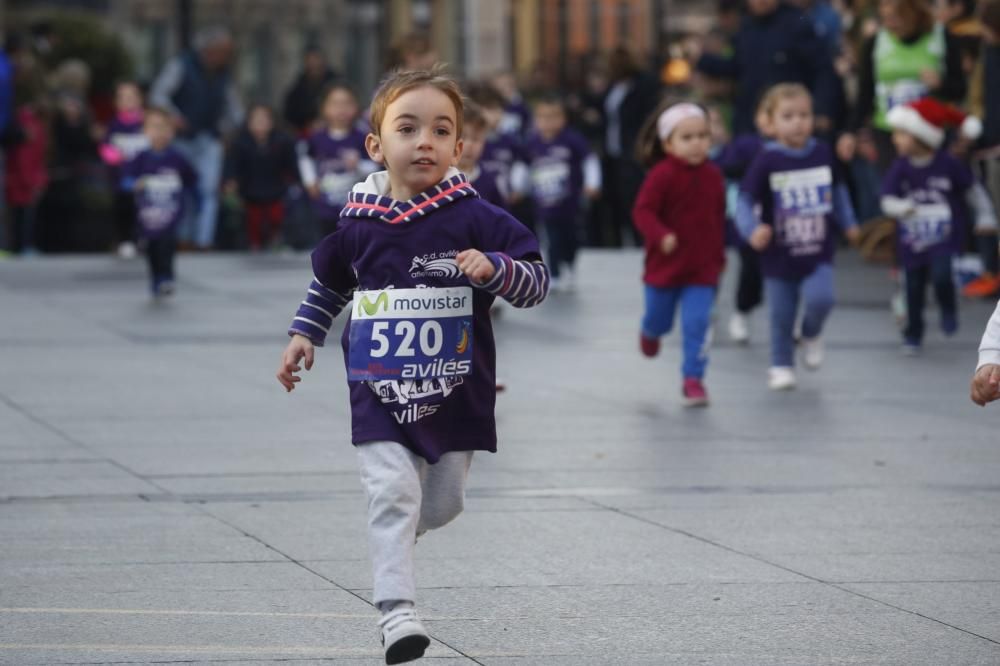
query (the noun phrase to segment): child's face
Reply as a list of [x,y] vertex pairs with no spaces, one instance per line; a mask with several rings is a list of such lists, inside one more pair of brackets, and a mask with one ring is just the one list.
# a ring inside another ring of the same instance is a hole
[[898,154],[904,157],[922,157],[933,152],[933,150],[924,144],[910,133],[900,129],[894,129],[892,133],[892,141]]
[[384,165],[389,173],[393,198],[408,199],[440,182],[449,168],[457,164],[462,152],[462,142],[457,135],[456,108],[447,94],[433,87],[425,86],[405,92],[389,105],[377,134],[368,134],[366,146],[373,161]]
[[487,135],[487,129],[483,126],[477,126],[465,124],[463,132],[463,145],[461,159],[459,165],[463,170],[470,169],[477,165],[482,155],[486,141]]
[[981,34],[984,42],[989,45],[994,46],[1000,44],[1000,33],[988,26],[982,24],[981,29]]
[[322,116],[326,124],[330,127],[341,129],[347,128],[351,126],[358,114],[358,106],[354,97],[349,91],[341,89],[334,89],[324,100],[322,111]]
[[136,86],[130,84],[128,85],[119,85],[116,91],[115,100],[116,110],[120,112],[136,112],[142,109],[142,97],[139,90]]
[[800,148],[805,146],[813,131],[813,117],[811,100],[803,94],[778,100],[770,118],[770,126],[779,142],[793,148]]
[[250,132],[254,137],[259,139],[266,138],[274,128],[274,123],[270,112],[265,109],[257,108],[252,111],[248,120],[248,128]]
[[729,133],[724,119],[718,110],[713,108],[709,110],[709,127],[711,138],[711,144],[714,146],[720,146],[726,144],[729,140]]
[[491,132],[495,130],[500,124],[503,118],[504,110],[502,106],[481,106],[481,110],[487,122],[488,130]]
[[562,107],[556,104],[551,104],[541,103],[536,106],[534,113],[534,122],[537,129],[542,138],[546,140],[550,140],[556,136],[566,126],[566,118]]
[[174,128],[169,119],[160,113],[146,114],[144,122],[144,132],[150,143],[151,147],[157,150],[161,150],[170,144],[174,137]]
[[687,118],[677,124],[668,138],[662,141],[662,146],[665,152],[693,165],[701,164],[706,161],[711,145],[711,138],[709,124],[705,118]]
[[747,0],[747,8],[750,13],[756,16],[765,16],[774,12],[778,5],[778,0]]

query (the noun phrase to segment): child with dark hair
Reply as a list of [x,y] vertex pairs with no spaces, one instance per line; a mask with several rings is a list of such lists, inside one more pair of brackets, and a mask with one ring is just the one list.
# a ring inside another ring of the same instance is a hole
[[243,202],[245,214],[248,245],[252,252],[279,242],[280,230],[284,217],[284,202],[289,186],[298,179],[294,143],[290,137],[276,128],[273,110],[263,105],[255,105],[248,112],[247,121],[228,152],[225,167],[225,189],[230,193],[238,193]]
[[139,86],[133,82],[122,82],[117,85],[115,95],[115,114],[108,126],[104,140],[99,147],[100,156],[110,170],[111,179],[115,189],[114,216],[118,240],[118,255],[126,260],[136,255],[135,239],[136,213],[133,193],[125,188],[121,175],[121,168],[149,146],[149,141],[143,130],[143,97]]

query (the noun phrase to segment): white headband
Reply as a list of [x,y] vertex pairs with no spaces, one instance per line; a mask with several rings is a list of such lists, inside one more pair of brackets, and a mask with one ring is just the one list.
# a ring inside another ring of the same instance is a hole
[[686,102],[674,105],[665,110],[659,117],[657,121],[657,129],[658,137],[662,140],[667,139],[672,133],[679,123],[692,118],[699,118],[708,120],[703,108],[695,104]]

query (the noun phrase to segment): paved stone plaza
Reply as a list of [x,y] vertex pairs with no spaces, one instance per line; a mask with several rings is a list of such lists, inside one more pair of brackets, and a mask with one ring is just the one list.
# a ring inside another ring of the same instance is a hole
[[[499,399],[500,453],[476,455],[465,516],[418,544],[419,608],[433,637],[428,664],[631,665],[1000,664],[1000,407],[977,409],[966,397],[978,341],[992,304],[964,302],[958,338],[945,341],[934,325],[923,358],[902,358],[889,310],[886,271],[845,258],[838,278],[841,304],[829,324],[827,365],[818,373],[801,373],[799,391],[776,395],[765,388],[767,334],[763,312],[754,321],[756,338],[747,350],[717,339],[708,376],[712,407],[690,412],[680,407],[678,341],[672,337],[654,362],[637,354],[640,256],[635,252],[585,253],[578,292],[555,295],[533,312],[507,309],[497,323],[501,374],[511,389]],[[310,278],[308,256],[181,256],[176,300],[153,305],[147,296],[143,264],[98,257],[0,261],[0,664],[381,664],[370,591],[362,496],[350,444],[343,363],[337,346],[325,349],[297,391],[287,396],[274,378],[287,324]],[[721,298],[719,322],[729,315],[728,289]]]

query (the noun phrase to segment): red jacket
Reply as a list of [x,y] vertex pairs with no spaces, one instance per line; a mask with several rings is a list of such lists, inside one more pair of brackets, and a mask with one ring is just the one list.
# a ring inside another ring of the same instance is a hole
[[46,163],[48,139],[45,125],[35,112],[29,106],[23,106],[17,110],[17,121],[25,134],[24,141],[8,149],[5,156],[5,197],[8,205],[22,207],[36,203],[48,184],[48,172]]
[[[675,287],[691,285],[716,286],[725,264],[725,193],[723,175],[714,164],[707,161],[694,167],[672,155],[656,164],[648,173],[640,189],[632,211],[635,226],[644,238],[646,251],[644,283],[657,287]],[[661,241],[669,232],[677,235],[677,248],[668,256],[660,248]]]

